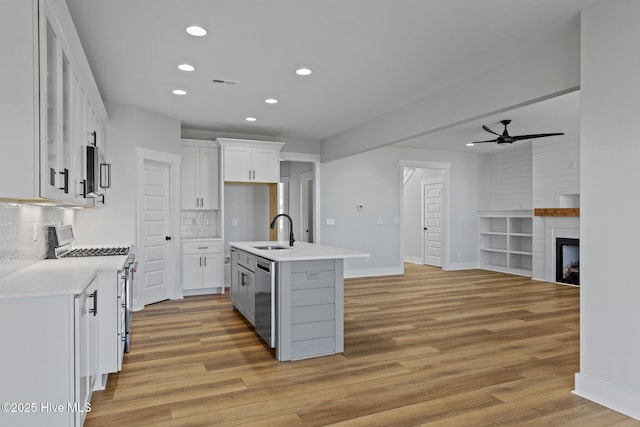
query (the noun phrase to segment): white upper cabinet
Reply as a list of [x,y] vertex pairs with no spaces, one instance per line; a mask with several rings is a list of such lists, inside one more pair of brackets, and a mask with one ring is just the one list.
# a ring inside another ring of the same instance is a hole
[[[85,163],[82,149],[89,143],[87,128],[97,129],[108,119],[105,109],[64,0],[3,0],[0,4],[0,50],[4,59],[12,67],[4,67],[0,86],[3,96],[0,100],[0,137],[10,155],[0,158],[0,199],[43,200],[64,204],[85,205],[83,181]],[[98,118],[89,125],[85,107]]]
[[208,142],[183,140],[181,148],[182,159],[181,172],[181,209],[207,210],[215,210],[219,209],[219,149]]
[[284,143],[234,139],[218,138],[217,141],[222,148],[224,177],[224,181],[235,182],[278,183],[280,178],[280,169],[279,165],[280,151]]

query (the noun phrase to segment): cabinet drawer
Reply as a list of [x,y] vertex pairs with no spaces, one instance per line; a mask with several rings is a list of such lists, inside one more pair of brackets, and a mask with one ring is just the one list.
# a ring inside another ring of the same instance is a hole
[[221,240],[208,240],[204,241],[191,242],[189,241],[183,242],[183,254],[211,253],[222,253],[223,244]]
[[238,251],[238,264],[243,266],[249,270],[253,272],[255,271],[256,261],[256,256],[247,252],[242,251]]

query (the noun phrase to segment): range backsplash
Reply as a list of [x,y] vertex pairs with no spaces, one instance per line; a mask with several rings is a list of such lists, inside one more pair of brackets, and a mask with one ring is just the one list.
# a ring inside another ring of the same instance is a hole
[[221,236],[220,216],[220,212],[216,210],[210,211],[212,210],[181,210],[181,238],[217,238]]
[[26,205],[20,205],[12,203],[0,203],[0,278],[5,277],[46,257],[46,239],[47,227],[51,225],[73,224],[74,209]]

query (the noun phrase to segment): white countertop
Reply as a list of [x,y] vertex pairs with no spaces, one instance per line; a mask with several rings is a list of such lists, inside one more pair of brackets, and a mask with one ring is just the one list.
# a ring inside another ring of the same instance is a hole
[[76,295],[82,293],[99,271],[116,271],[122,269],[128,256],[99,256],[93,257],[50,259],[42,260],[24,269],[18,271],[0,280],[0,298],[12,298],[66,295]]
[[[368,257],[369,254],[362,252],[346,249],[320,245],[303,242],[295,242],[291,249],[288,241],[254,241],[252,242],[231,242],[230,246],[235,247],[239,249],[276,262],[283,261],[296,261],[311,260],[334,259],[355,258]],[[287,247],[287,249],[269,250],[256,249],[255,246],[278,246]]]

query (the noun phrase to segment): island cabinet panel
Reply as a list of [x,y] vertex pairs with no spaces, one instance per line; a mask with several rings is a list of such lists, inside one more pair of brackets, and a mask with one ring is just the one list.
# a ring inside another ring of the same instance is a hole
[[337,353],[344,351],[343,317],[344,319],[343,296],[342,259],[329,260],[278,262],[278,310],[279,332],[276,354],[278,360],[293,360]]

